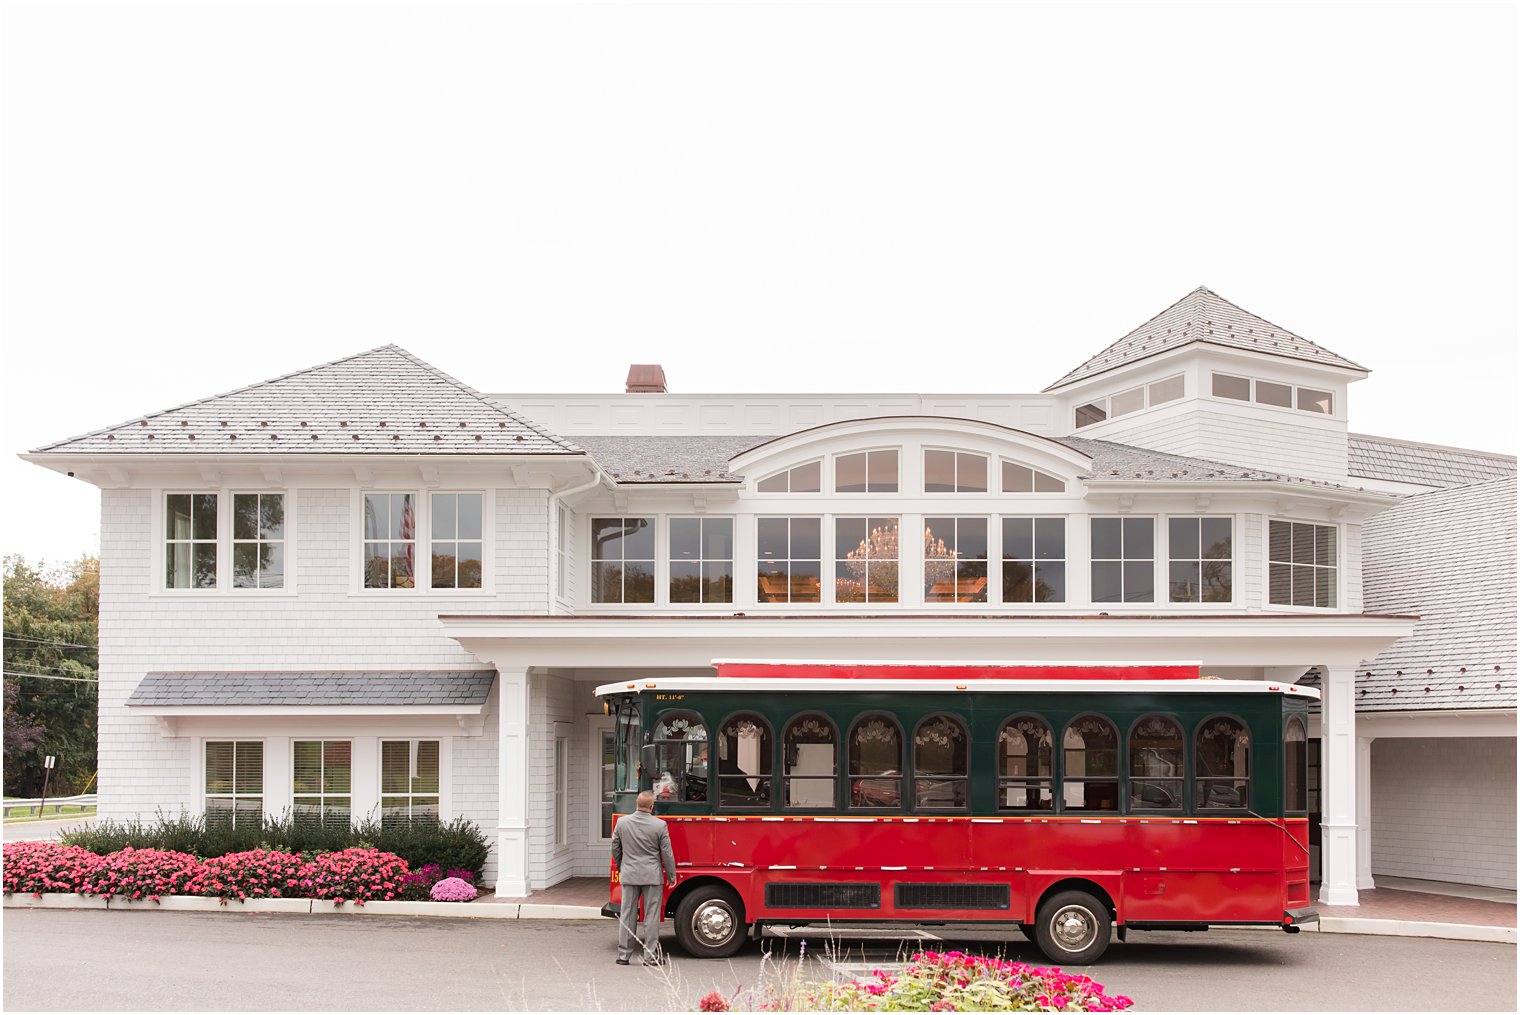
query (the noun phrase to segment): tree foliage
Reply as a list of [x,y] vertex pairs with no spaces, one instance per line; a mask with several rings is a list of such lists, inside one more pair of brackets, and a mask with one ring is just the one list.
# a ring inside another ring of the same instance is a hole
[[7,795],[37,797],[43,784],[43,755],[52,754],[58,758],[49,787],[50,796],[82,792],[96,771],[99,580],[99,559],[89,555],[59,569],[32,565],[19,555],[4,557],[3,655],[4,665],[4,789]]

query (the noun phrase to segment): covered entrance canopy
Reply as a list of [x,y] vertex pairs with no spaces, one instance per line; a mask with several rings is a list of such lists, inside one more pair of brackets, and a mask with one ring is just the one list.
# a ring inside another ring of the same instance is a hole
[[1356,905],[1361,865],[1359,861],[1355,715],[1355,667],[1411,632],[1417,619],[1411,616],[1337,615],[950,615],[926,613],[675,616],[645,613],[606,615],[442,615],[443,631],[501,674],[500,765],[499,893],[525,895],[529,891],[528,819],[531,773],[529,671],[551,669],[671,670],[709,667],[714,659],[832,660],[868,663],[945,661],[1065,664],[1197,660],[1203,674],[1293,681],[1313,666],[1323,673],[1323,877],[1320,900],[1327,904]]

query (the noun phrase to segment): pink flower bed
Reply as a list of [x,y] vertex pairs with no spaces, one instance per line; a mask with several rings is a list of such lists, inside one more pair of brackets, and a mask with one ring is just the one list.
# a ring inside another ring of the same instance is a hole
[[300,855],[270,850],[253,850],[209,859],[202,862],[199,872],[186,889],[189,894],[232,899],[297,897],[301,896],[304,862]]
[[109,897],[120,896],[126,899],[158,901],[161,896],[188,894],[188,886],[202,868],[202,862],[189,854],[155,849],[136,849],[128,847],[101,859],[100,864],[85,877],[79,890],[81,894]]
[[362,905],[366,901],[395,899],[399,897],[403,880],[409,872],[406,861],[394,855],[371,848],[354,847],[340,851],[318,855],[301,869],[302,894],[316,899],[329,899],[339,904],[349,901]]
[[32,893],[38,897],[49,892],[70,893],[79,891],[86,879],[102,863],[102,858],[81,848],[45,842],[16,842],[3,844],[3,891],[7,894],[18,892]]
[[[48,842],[5,843],[3,849],[3,892],[27,892],[40,896],[48,892],[68,892],[157,902],[164,895],[196,895],[241,900],[253,898],[319,898],[340,903],[398,899],[409,868],[404,859],[372,848],[354,848],[318,855],[308,861],[294,854],[270,850],[256,850],[203,860],[184,853],[130,847],[103,857],[77,847]],[[452,878],[470,892],[475,890],[462,880]],[[463,895],[456,886],[450,892]]]
[[430,891],[430,897],[433,901],[450,902],[469,902],[474,900],[478,894],[475,888],[463,879],[455,877],[449,877],[441,880],[434,885]]

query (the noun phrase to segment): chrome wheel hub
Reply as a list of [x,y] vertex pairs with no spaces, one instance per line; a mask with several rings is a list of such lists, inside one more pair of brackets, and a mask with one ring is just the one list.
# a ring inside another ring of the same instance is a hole
[[1057,911],[1051,918],[1050,930],[1055,943],[1064,950],[1074,952],[1081,951],[1092,943],[1096,935],[1096,922],[1091,912],[1081,906],[1067,906]]
[[732,935],[735,924],[733,914],[727,906],[717,902],[710,902],[698,908],[693,918],[693,928],[699,937],[713,944],[725,942]]

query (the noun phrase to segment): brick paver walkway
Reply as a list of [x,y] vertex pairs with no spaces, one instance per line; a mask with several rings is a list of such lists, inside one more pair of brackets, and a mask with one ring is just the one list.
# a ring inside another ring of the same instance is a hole
[[1315,905],[1321,917],[1345,917],[1365,919],[1409,921],[1501,927],[1516,927],[1516,904],[1382,888],[1359,891],[1360,906],[1352,907]]

